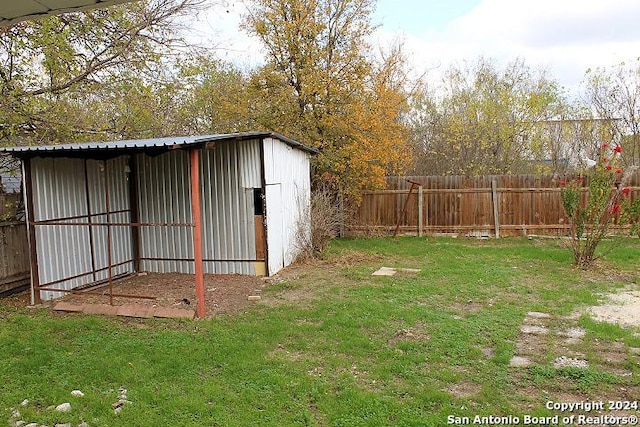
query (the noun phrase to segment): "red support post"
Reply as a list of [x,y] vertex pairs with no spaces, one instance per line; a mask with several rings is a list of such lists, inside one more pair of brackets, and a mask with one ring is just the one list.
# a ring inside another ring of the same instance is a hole
[[190,150],[192,214],[193,227],[194,259],[196,294],[197,303],[196,312],[196,316],[202,318],[206,315],[205,304],[204,279],[203,270],[202,230],[201,219],[200,185],[199,154],[199,149],[195,148]]

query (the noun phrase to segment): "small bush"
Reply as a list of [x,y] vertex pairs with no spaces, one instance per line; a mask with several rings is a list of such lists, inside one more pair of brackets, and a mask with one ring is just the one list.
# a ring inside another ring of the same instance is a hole
[[339,235],[341,227],[344,223],[344,211],[341,205],[339,196],[327,186],[321,185],[311,191],[311,199],[297,223],[296,242],[297,249],[299,250],[299,259],[310,259],[315,258],[325,250],[331,239]]
[[633,198],[631,188],[625,186],[630,176],[614,163],[622,150],[622,146],[616,146],[611,150],[608,144],[603,144],[600,151],[599,162],[592,166],[586,175],[588,179],[588,186],[583,187],[584,179],[580,178],[561,182],[561,196],[565,213],[570,221],[571,245],[575,265],[584,269],[590,268],[598,257],[596,253],[597,247],[605,237],[619,235],[626,231],[627,235],[637,235],[639,230],[640,206],[640,198]]

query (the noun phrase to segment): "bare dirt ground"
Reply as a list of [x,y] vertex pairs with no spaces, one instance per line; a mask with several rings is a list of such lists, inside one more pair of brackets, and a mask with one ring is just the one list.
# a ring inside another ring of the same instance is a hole
[[[196,304],[194,276],[189,274],[169,273],[159,274],[155,273],[143,274],[113,281],[113,294],[122,294],[152,297],[146,298],[113,297],[113,305],[134,305],[194,309]],[[249,297],[260,297],[264,287],[282,279],[278,277],[266,278],[238,274],[226,275],[214,275],[206,274],[205,279],[205,305],[208,316],[242,312],[255,303]],[[78,304],[110,304],[109,289],[108,284],[87,292],[75,294],[69,294],[51,301],[45,302],[44,306],[51,307],[56,303],[62,301]],[[0,300],[0,306],[27,307],[30,303],[29,291],[25,291]]]

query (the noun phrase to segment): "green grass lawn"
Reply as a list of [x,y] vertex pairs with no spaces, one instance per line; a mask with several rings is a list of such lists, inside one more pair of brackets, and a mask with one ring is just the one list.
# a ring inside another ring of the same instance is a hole
[[[243,313],[193,321],[127,319],[85,315],[52,315],[48,309],[0,308],[0,426],[11,420],[11,408],[19,410],[21,420],[52,426],[59,422],[100,426],[446,426],[448,416],[465,417],[492,415],[558,414],[545,408],[546,401],[640,399],[640,356],[633,351],[640,346],[639,329],[603,325],[584,316],[568,321],[586,330],[585,340],[571,347],[590,361],[589,369],[554,368],[551,363],[562,343],[553,333],[546,337],[534,366],[513,369],[508,364],[517,351],[521,324],[530,310],[553,314],[552,325],[584,307],[598,303],[598,294],[629,286],[640,286],[640,243],[634,239],[614,251],[591,272],[571,268],[571,254],[562,241],[513,239],[487,241],[441,238],[335,240],[321,262],[290,268],[285,280],[264,289],[263,300]],[[420,269],[419,274],[401,273],[392,277],[372,277],[370,273],[382,266]],[[113,409],[122,385],[130,402],[117,415]],[[62,415],[49,407],[70,401],[73,410]],[[70,397],[73,389],[83,390],[85,397]],[[605,356],[616,347],[616,361]]]

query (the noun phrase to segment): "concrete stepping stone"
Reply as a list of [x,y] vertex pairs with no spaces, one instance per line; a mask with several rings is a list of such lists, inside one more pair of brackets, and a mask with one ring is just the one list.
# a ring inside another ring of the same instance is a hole
[[549,319],[553,317],[551,315],[547,313],[531,311],[527,313],[527,317],[531,318],[540,319]]
[[412,274],[416,274],[420,272],[420,269],[406,268],[382,267],[372,273],[372,276],[393,276],[399,272]]
[[394,276],[397,272],[398,271],[394,268],[386,267],[382,267],[372,273],[372,276]]
[[544,335],[548,334],[549,331],[547,327],[543,326],[527,325],[522,325],[520,329],[522,333],[538,335]]
[[580,339],[584,337],[586,334],[586,330],[582,328],[576,327],[572,327],[557,332],[557,334],[564,337],[576,339]]
[[532,365],[533,363],[531,360],[525,357],[519,356],[514,356],[510,361],[509,366],[514,367],[526,367]]

